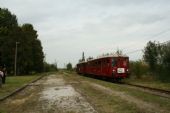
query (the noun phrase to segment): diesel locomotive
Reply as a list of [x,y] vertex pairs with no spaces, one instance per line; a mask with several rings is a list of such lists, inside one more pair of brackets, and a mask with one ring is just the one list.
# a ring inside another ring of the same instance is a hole
[[82,61],[78,63],[76,67],[77,67],[76,69],[77,73],[82,74],[94,75],[100,77],[104,77],[116,80],[120,80],[128,77],[129,75],[129,57],[125,56],[119,56],[111,55],[109,56],[104,56],[99,58],[93,59],[89,59],[86,61]]

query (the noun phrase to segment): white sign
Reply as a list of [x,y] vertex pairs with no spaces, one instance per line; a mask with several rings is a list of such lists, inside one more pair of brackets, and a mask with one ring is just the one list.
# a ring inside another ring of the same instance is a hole
[[123,68],[117,68],[117,73],[125,73],[125,69]]

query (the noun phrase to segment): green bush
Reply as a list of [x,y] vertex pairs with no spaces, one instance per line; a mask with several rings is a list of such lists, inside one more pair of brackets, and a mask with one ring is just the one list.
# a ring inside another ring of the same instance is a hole
[[149,71],[153,74],[151,75],[155,75],[156,78],[162,81],[170,81],[170,73],[169,75],[170,71],[170,41],[168,41],[164,43],[160,43],[155,41],[153,42],[149,41],[144,49],[144,53],[143,57],[146,63],[149,65],[150,69]]
[[67,70],[72,71],[73,70],[72,65],[73,64],[69,63],[67,65]]
[[58,69],[56,64],[51,64],[44,62],[44,72],[46,72],[57,71]]
[[149,72],[149,68],[147,64],[146,64],[142,61],[130,61],[130,68],[131,76],[133,77],[140,78],[144,75],[145,75]]

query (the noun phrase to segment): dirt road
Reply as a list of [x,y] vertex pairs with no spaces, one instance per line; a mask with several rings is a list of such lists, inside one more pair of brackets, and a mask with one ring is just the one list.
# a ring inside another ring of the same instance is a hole
[[28,87],[16,95],[4,101],[0,106],[5,108],[7,111],[5,112],[12,113],[97,113],[94,109],[81,94],[76,91],[70,84],[66,83],[62,77],[58,74],[54,74],[49,76],[48,76],[32,84]]

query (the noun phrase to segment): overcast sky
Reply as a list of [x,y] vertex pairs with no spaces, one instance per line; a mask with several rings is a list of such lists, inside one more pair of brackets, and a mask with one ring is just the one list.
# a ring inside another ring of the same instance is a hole
[[140,51],[132,54],[128,53],[143,48],[149,40],[153,41],[156,40],[162,42],[170,40],[170,0],[0,0],[0,7],[7,8],[18,17],[18,21],[21,26],[24,23],[31,23],[38,32],[39,38],[42,42],[43,50],[46,56],[46,62],[52,63],[57,62],[59,67],[63,67],[66,63],[70,62],[75,65],[81,57],[83,50],[86,57],[91,56],[95,57],[104,53],[108,53],[116,51],[118,47],[119,48],[130,57],[130,60],[136,60],[142,58],[142,52]]

